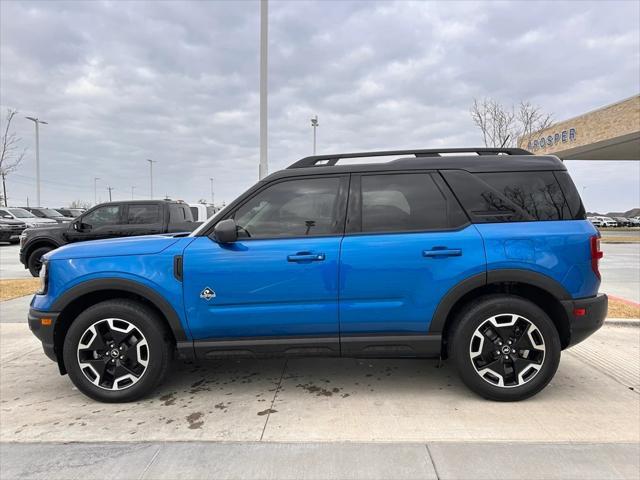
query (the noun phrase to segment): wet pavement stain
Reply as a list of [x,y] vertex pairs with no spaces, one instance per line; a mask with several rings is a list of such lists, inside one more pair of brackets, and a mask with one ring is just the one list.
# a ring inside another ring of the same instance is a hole
[[163,403],[164,406],[169,406],[174,405],[176,401],[175,395],[174,393],[170,393],[162,396],[159,398]]
[[258,416],[262,416],[273,413],[277,413],[277,410],[270,408],[268,409],[267,409],[257,413]]
[[316,394],[316,396],[325,396],[329,397],[336,393],[336,394],[340,392],[340,388],[334,388],[330,390],[325,388],[316,386],[312,383],[305,384],[299,384],[295,387],[301,388],[312,394]]
[[203,416],[204,415],[200,412],[194,412],[186,417],[187,422],[188,420],[189,425],[189,429],[200,429],[204,423],[205,422],[200,420]]

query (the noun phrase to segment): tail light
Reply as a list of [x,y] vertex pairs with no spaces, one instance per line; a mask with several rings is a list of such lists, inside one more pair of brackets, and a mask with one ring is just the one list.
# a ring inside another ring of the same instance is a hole
[[600,249],[600,235],[595,235],[590,237],[591,264],[593,271],[600,280],[601,276],[599,269],[599,260],[603,257],[603,253]]

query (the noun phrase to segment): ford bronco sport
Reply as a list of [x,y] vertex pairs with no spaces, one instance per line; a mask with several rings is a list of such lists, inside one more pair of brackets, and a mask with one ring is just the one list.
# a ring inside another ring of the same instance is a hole
[[[490,400],[511,401],[527,398],[544,389],[556,372],[562,350],[581,341],[602,326],[607,310],[607,297],[599,293],[599,232],[586,219],[582,202],[562,162],[555,156],[536,156],[519,149],[454,149],[375,152],[307,157],[263,179],[190,235],[161,235],[93,241],[64,246],[44,255],[40,291],[33,297],[28,325],[42,342],[45,352],[85,395],[104,402],[128,402],[149,393],[163,379],[173,353],[191,359],[248,356],[302,355],[368,357],[438,357],[452,360],[467,387]],[[390,161],[362,163],[365,157],[391,157]]]

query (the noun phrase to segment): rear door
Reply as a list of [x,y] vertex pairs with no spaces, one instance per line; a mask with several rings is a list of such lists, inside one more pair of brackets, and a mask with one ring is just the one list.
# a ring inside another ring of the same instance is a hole
[[121,233],[121,236],[133,236],[155,234],[160,233],[164,233],[167,220],[165,217],[168,216],[163,205],[158,203],[130,203],[126,208],[127,225]]
[[[476,228],[472,225],[438,173],[413,171],[405,173],[377,173],[352,176],[346,234],[342,244],[340,268],[340,323],[342,354],[367,354],[367,350],[376,355],[414,355],[423,353],[406,346],[384,348],[384,337],[428,334],[432,317],[440,301],[447,291],[466,278],[485,271],[485,259],[483,242]],[[378,336],[377,347],[369,338],[373,335]]]

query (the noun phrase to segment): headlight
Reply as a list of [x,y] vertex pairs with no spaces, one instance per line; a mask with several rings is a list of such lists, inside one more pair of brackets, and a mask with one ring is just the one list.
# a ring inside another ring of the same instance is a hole
[[47,269],[48,261],[43,261],[41,269],[39,274],[40,284],[36,294],[41,295],[45,294],[47,289],[48,273],[48,267]]

